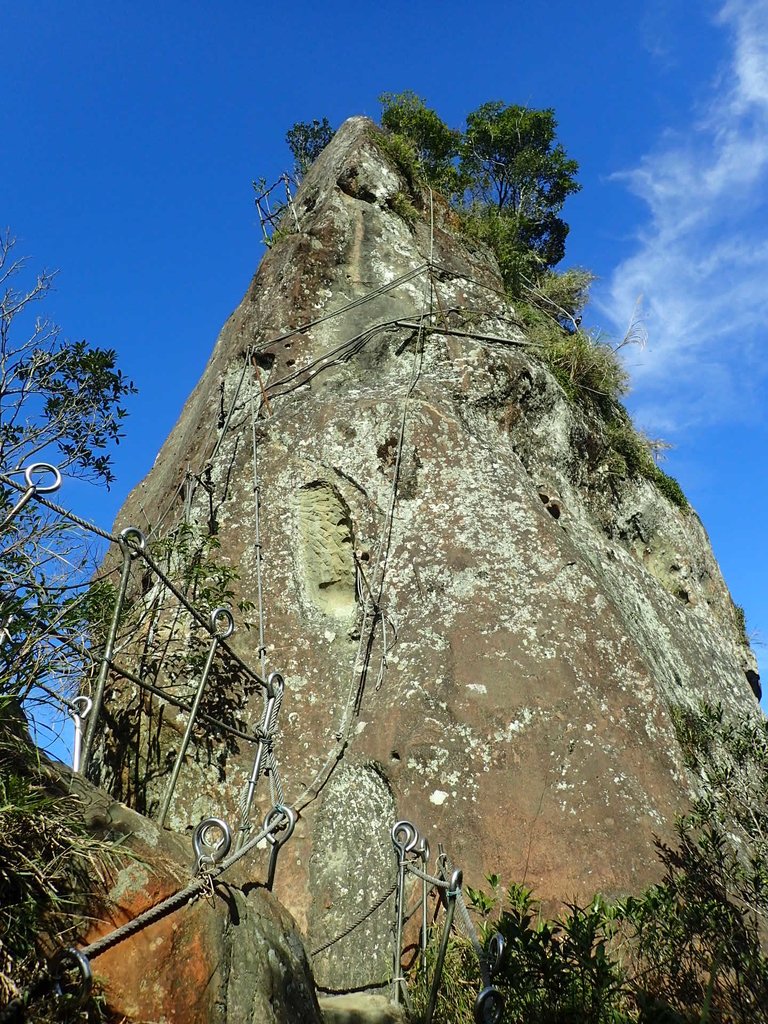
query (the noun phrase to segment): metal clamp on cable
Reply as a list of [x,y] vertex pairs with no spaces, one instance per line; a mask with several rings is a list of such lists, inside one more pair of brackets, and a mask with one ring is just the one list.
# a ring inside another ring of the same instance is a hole
[[[35,495],[53,493],[59,489],[62,483],[62,477],[58,468],[48,463],[38,462],[30,465],[24,471],[24,477],[26,485],[26,489],[0,525],[2,531]],[[54,477],[53,482],[47,485],[42,485],[34,482],[33,475],[38,473],[52,473]]]
[[[205,871],[210,871],[218,865],[226,856],[230,849],[232,839],[230,827],[223,819],[211,817],[200,822],[193,832],[193,847],[196,859],[196,874],[201,874]],[[222,834],[214,842],[212,834],[216,830]]]
[[[251,811],[259,778],[266,762],[268,768],[271,758],[274,732],[276,727],[276,718],[283,699],[285,684],[283,676],[278,672],[272,672],[267,679],[265,691],[266,695],[265,706],[261,725],[254,730],[258,745],[246,791],[242,801],[242,810],[237,849],[242,848],[249,830]],[[278,791],[280,800],[282,794]]]

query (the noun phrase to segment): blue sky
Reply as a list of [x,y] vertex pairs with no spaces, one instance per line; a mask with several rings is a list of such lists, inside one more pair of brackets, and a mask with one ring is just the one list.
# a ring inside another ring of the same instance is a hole
[[[116,462],[118,481],[110,493],[67,482],[60,499],[102,523],[110,523],[128,489],[146,473],[204,366],[220,327],[241,297],[263,252],[252,198],[251,179],[276,177],[290,163],[283,135],[295,121],[327,116],[335,126],[352,113],[377,116],[379,93],[412,88],[455,127],[477,105],[492,99],[555,109],[564,146],[580,162],[582,190],[564,209],[571,227],[565,264],[587,265],[599,276],[590,319],[608,333],[621,338],[641,294],[649,343],[626,354],[635,382],[630,404],[640,427],[675,444],[664,467],[679,480],[705,523],[734,598],[745,607],[749,631],[758,640],[768,638],[768,605],[764,593],[768,546],[762,513],[768,497],[764,466],[768,439],[766,331],[768,300],[768,0],[608,2],[487,3],[419,2],[264,5],[241,2],[102,3],[89,0],[12,4],[0,3],[4,57],[0,63],[1,225],[10,225],[34,265],[61,268],[48,309],[69,336],[118,349],[121,366],[139,387]],[[768,654],[756,648],[766,670]]]

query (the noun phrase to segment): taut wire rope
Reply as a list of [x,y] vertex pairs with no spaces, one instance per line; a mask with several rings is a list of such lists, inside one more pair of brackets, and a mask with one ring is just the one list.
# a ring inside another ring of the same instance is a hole
[[[361,618],[360,633],[349,686],[343,707],[336,743],[312,781],[293,804],[299,812],[313,801],[327,782],[342,757],[349,742],[356,709],[360,707],[367,668],[367,657],[362,657],[367,640],[366,623],[372,614],[370,632],[374,630],[380,607],[392,530],[409,403],[420,374],[423,357],[424,327],[427,316],[431,314],[433,285],[431,274],[428,274],[410,380],[403,404],[389,506],[379,543],[376,561],[366,592]],[[434,218],[432,190],[430,188],[430,245],[429,260],[419,268],[431,267],[434,254]],[[377,582],[380,567],[382,571],[381,579]]]

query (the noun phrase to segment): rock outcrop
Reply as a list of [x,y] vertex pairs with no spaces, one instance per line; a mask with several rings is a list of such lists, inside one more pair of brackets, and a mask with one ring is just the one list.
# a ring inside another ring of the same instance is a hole
[[[381,146],[370,121],[347,121],[309,172],[294,201],[300,230],[281,232],[217,342],[209,363],[148,477],[132,492],[117,520],[120,526],[149,524],[160,537],[185,516],[192,527],[216,532],[220,560],[240,571],[237,594],[255,601],[257,564],[252,435],[260,501],[267,664],[287,679],[276,752],[286,783],[286,801],[302,810],[294,835],[283,851],[275,890],[315,946],[346,929],[395,879],[389,827],[406,817],[447,848],[473,885],[490,869],[556,900],[635,888],[654,877],[653,835],[666,836],[691,791],[674,725],[675,708],[712,698],[740,717],[756,707],[746,676],[756,668],[740,636],[734,608],[699,519],[678,509],[646,478],[609,479],[600,430],[564,393],[526,338],[490,253],[462,236],[440,197],[417,193]],[[188,759],[169,821],[179,833],[213,812],[234,822],[253,756],[248,746],[213,742]],[[329,991],[381,986],[390,975],[392,905],[386,903],[351,934],[314,959],[318,984]],[[132,683],[116,680],[111,725],[126,735],[139,718],[147,805],[157,804],[180,731],[155,697],[140,696]],[[261,696],[232,692],[240,722],[261,722]],[[231,642],[243,659],[258,668],[256,631],[239,630]],[[133,752],[111,751],[115,784]],[[270,803],[261,787],[259,813]]]
[[[92,968],[110,1013],[125,1023],[151,1021],[155,1024],[276,1024],[321,1024],[313,979],[301,939],[290,915],[266,890],[253,887],[247,892],[220,879],[208,895],[178,909],[136,931],[93,959]],[[194,857],[189,839],[167,833],[142,816],[77,779],[75,783],[91,830],[111,842],[121,841],[112,854],[113,864],[107,892],[93,911],[89,929],[80,945],[91,943],[132,920],[186,886],[191,877]]]

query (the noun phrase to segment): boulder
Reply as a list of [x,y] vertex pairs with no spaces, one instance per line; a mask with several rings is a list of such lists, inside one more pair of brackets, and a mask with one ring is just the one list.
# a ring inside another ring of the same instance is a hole
[[[155,1024],[321,1024],[315,989],[300,935],[291,916],[267,890],[252,887],[248,892],[227,883],[224,876],[213,883],[209,893],[135,932],[93,958],[91,967],[111,1013],[127,1024],[151,1021]],[[93,910],[88,930],[78,947],[93,942],[130,921],[187,885],[193,874],[192,843],[158,828],[154,823],[75,778],[75,786],[85,806],[86,821],[96,834],[120,843],[113,855],[106,895]]]

